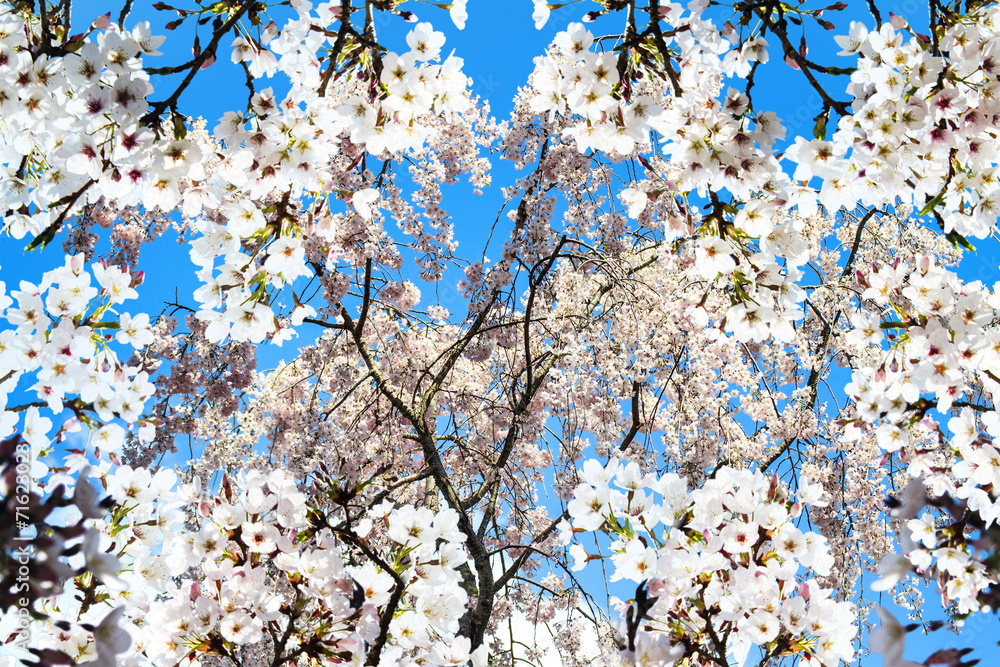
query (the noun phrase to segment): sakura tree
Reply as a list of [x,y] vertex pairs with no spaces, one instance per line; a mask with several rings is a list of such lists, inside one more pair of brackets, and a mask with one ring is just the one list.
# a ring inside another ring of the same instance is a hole
[[[159,24],[133,20],[134,0],[96,19],[67,0],[25,0],[0,6],[0,185],[5,266],[23,251],[41,271],[31,281],[6,269],[0,287],[0,479],[4,501],[1,592],[10,654],[33,664],[156,667],[328,665],[858,665],[872,649],[901,666],[907,627],[877,603],[882,592],[919,622],[937,612],[922,592],[937,591],[951,626],[1000,611],[1000,415],[1000,288],[972,279],[968,257],[993,243],[1000,206],[1000,6],[929,0],[928,10],[906,18],[867,4],[607,0],[566,6],[532,0],[535,26],[565,18],[502,120],[477,96],[444,32],[463,29],[471,11],[520,12],[529,8],[496,3],[409,4],[397,0],[156,2]],[[808,137],[792,136],[755,81],[778,75],[818,99]],[[447,194],[492,192],[497,161],[513,165],[499,209],[453,220]],[[201,118],[191,82],[237,78],[246,94],[219,118]],[[176,263],[176,297],[165,305],[143,272],[179,242],[190,261]],[[971,665],[964,650],[942,649],[922,664]],[[485,243],[468,243],[471,230],[489,230]]]

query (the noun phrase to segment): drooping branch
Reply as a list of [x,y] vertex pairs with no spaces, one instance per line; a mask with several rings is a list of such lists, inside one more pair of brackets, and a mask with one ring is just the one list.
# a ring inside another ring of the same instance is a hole
[[679,76],[673,65],[660,23],[660,4],[659,0],[649,0],[647,7],[648,16],[650,21],[648,30],[651,34],[658,51],[663,60],[665,71],[670,81],[675,97],[682,97],[683,91],[680,85]]
[[877,207],[874,207],[866,212],[859,222],[858,225],[852,247],[844,268],[841,274],[841,279],[850,275],[861,241],[863,233],[868,222],[876,213],[882,213]]
[[318,93],[318,97],[324,97],[330,81],[335,73],[337,60],[345,45],[347,36],[354,32],[350,20],[352,11],[351,0],[341,0],[341,4],[340,25],[334,45],[328,57],[327,67],[323,74]]
[[436,399],[447,377],[462,354],[478,333],[489,315],[500,294],[499,290],[493,290],[489,301],[478,313],[476,318],[464,336],[455,344],[450,347],[440,369],[434,376],[428,389],[424,391],[417,409],[418,418],[423,422]]
[[[496,581],[497,588],[501,587],[517,574],[530,556],[532,555],[533,551],[526,549],[513,562]],[[558,527],[561,522],[569,519],[570,515],[568,510],[564,510],[558,517],[551,521],[549,525],[529,540],[531,545],[540,543],[549,537]]]
[[[500,453],[491,467],[493,471],[493,478],[484,482],[471,494],[463,502],[463,506],[472,509],[491,489],[499,484],[501,471],[506,467],[520,432],[520,421],[527,412],[529,404],[543,383],[546,376],[559,358],[554,354],[544,360],[533,385],[526,387],[512,413],[512,422],[506,433]],[[493,516],[487,511],[483,516],[482,524],[486,525]]]
[[[478,593],[477,604],[464,628],[472,642],[474,648],[482,644],[486,627],[492,611],[494,593],[492,567],[488,553],[461,501],[437,448],[437,439],[433,430],[425,421],[426,411],[430,404],[426,395],[422,398],[420,410],[416,410],[401,399],[377,366],[372,352],[363,338],[360,322],[355,323],[345,307],[341,305],[341,315],[358,351],[375,381],[376,387],[405,418],[410,421],[416,433],[429,473],[448,506],[459,514],[459,528],[467,537],[466,545],[474,561],[478,582]],[[438,391],[445,377],[472,337],[466,336],[464,344],[457,346],[457,351],[446,362],[449,370],[437,375],[429,393]],[[480,327],[489,308],[485,308],[476,321]],[[366,271],[366,283],[370,282],[370,271]],[[498,294],[494,293],[491,306]]]
[[149,111],[143,117],[140,122],[147,125],[157,123],[161,114],[168,109],[174,110],[181,95],[190,84],[203,65],[210,57],[214,57],[220,41],[243,17],[249,10],[257,4],[256,0],[244,0],[239,6],[222,25],[215,30],[212,39],[203,51],[185,66],[189,72],[169,97],[164,100],[153,104]]
[[830,96],[816,78],[812,71],[813,67],[791,42],[787,35],[783,21],[775,21],[770,12],[766,12],[756,9],[755,13],[772,33],[777,36],[783,47],[785,54],[795,62],[809,83],[819,95],[825,108],[832,109],[842,116],[850,115],[850,103],[836,100]]
[[125,22],[130,14],[134,1],[135,0],[125,0],[125,1],[121,10],[118,17],[118,25],[120,29],[124,30]]
[[639,404],[641,385],[638,381],[633,380],[632,387],[633,392],[631,402],[631,414],[632,422],[629,430],[618,447],[621,452],[626,451],[634,439],[640,429],[640,408]]

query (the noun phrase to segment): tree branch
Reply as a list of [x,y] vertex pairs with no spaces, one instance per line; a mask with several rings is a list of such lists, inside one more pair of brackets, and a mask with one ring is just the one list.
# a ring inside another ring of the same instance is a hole
[[188,73],[171,95],[165,100],[155,103],[140,121],[141,124],[148,125],[158,121],[160,114],[167,109],[175,109],[180,96],[209,57],[214,56],[219,43],[224,35],[229,32],[246,13],[256,4],[256,0],[244,0],[236,12],[213,34],[213,38],[203,51],[194,59],[190,63],[190,68]]

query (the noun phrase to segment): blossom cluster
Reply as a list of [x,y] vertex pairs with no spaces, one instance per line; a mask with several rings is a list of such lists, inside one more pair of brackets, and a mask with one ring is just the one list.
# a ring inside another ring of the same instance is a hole
[[[574,532],[600,531],[617,539],[611,544],[612,581],[626,579],[645,584],[651,602],[644,615],[631,657],[637,664],[669,664],[685,655],[725,656],[733,646],[745,652],[754,644],[770,655],[795,655],[832,666],[852,659],[856,629],[851,602],[834,600],[833,593],[811,578],[799,579],[803,567],[820,576],[828,575],[834,562],[824,536],[797,528],[794,520],[806,504],[825,506],[820,487],[807,483],[800,487],[797,501],[792,500],[783,484],[758,472],[722,467],[701,488],[689,490],[685,479],[675,474],[643,475],[635,462],[624,465],[614,458],[605,467],[592,460],[585,464],[580,482],[568,507]],[[578,570],[599,557],[589,554],[578,543],[570,547]],[[634,605],[625,610],[635,616]],[[718,608],[717,615],[705,611]]]
[[[211,135],[197,126],[190,132],[179,115],[149,122],[147,96],[152,90],[140,56],[154,54],[163,37],[151,37],[146,23],[125,34],[112,25],[71,45],[68,54],[32,57],[25,41],[33,28],[13,15],[4,16],[2,52],[11,54],[0,63],[0,77],[11,83],[2,98],[22,109],[3,127],[5,177],[0,188],[10,212],[3,224],[12,236],[36,235],[35,243],[46,244],[80,206],[103,200],[118,206],[142,205],[146,211],[180,211],[197,235],[190,250],[203,286],[196,294],[213,343],[229,336],[241,341],[286,340],[309,310],[279,321],[272,306],[273,292],[307,273],[304,232],[312,232],[329,242],[339,236],[325,224],[307,229],[292,216],[301,206],[298,195],[351,197],[352,190],[363,190],[343,178],[362,148],[379,155],[383,150],[421,152],[439,131],[438,118],[457,116],[471,107],[467,78],[461,72],[462,60],[451,56],[438,65],[443,35],[422,22],[406,38],[412,50],[402,55],[388,53],[381,61],[382,82],[373,87],[365,84],[364,72],[324,82],[319,52],[334,43],[324,26],[336,18],[335,6],[298,3],[298,15],[281,30],[268,31],[267,49],[238,37],[234,46],[234,61],[246,61],[258,77],[283,72],[293,84],[285,100],[276,100],[270,87],[252,93],[248,110],[225,113]],[[360,192],[353,200],[360,221],[371,221],[373,200]],[[344,163],[323,161],[322,155],[342,155],[341,139],[350,147]],[[213,268],[218,257],[226,261],[216,274]]]
[[[693,277],[708,280],[710,284],[720,283],[734,295],[734,302],[725,314],[723,328],[737,340],[742,342],[753,341],[762,342],[771,338],[788,344],[795,336],[794,323],[801,320],[806,293],[796,282],[802,277],[802,270],[795,268],[785,269],[778,264],[775,257],[764,252],[750,254],[745,248],[718,237],[706,237],[697,244],[695,258],[689,272]],[[695,321],[708,324],[708,314],[701,308],[692,308],[691,313]],[[789,221],[786,226],[790,232],[795,223]]]
[[[27,47],[28,35],[39,28],[12,14],[3,15],[0,36],[0,99],[6,121],[1,131],[4,175],[0,185],[9,212],[3,226],[17,238],[40,234],[63,221],[74,207],[103,198],[121,205],[143,204],[148,210],[181,208],[187,216],[195,216],[206,205],[219,205],[221,188],[244,187],[251,198],[260,199],[275,189],[290,188],[320,193],[330,191],[334,179],[324,168],[319,156],[337,151],[331,144],[343,130],[373,153],[421,148],[432,130],[427,118],[466,111],[471,104],[460,57],[449,57],[439,66],[423,62],[438,59],[444,36],[423,22],[406,38],[412,50],[404,55],[388,54],[383,61],[383,85],[375,87],[374,97],[346,104],[340,95],[321,96],[321,66],[317,52],[335,39],[316,27],[332,19],[333,4],[320,5],[312,16],[310,3],[299,3],[300,15],[269,40],[267,49],[236,39],[233,60],[248,62],[258,77],[284,71],[294,84],[281,109],[270,88],[253,94],[249,111],[226,113],[216,130],[215,141],[225,141],[227,149],[184,137],[185,129],[168,123],[153,130],[146,117],[151,86],[141,56],[157,55],[164,36],[151,36],[148,22],[126,33],[102,19],[100,32],[70,44],[66,55],[33,55]],[[208,160],[218,161],[211,183],[202,185]],[[199,184],[181,197],[187,182]],[[172,131],[175,136],[164,140],[159,133]],[[255,126],[251,132],[244,129],[251,120]],[[354,82],[353,88],[364,89],[363,82]]]
[[[458,636],[460,617],[466,613],[467,594],[457,584],[468,561],[454,511],[433,512],[408,506],[397,509],[386,503],[353,525],[338,521],[300,491],[292,478],[279,469],[266,475],[254,470],[224,477],[219,494],[210,494],[197,479],[179,486],[172,470],[150,471],[122,466],[99,474],[116,504],[109,519],[97,522],[89,541],[103,560],[86,563],[92,580],[79,579],[82,586],[104,585],[103,605],[87,610],[60,599],[51,603],[47,648],[63,652],[78,662],[101,652],[100,642],[81,620],[103,615],[110,604],[131,639],[118,651],[123,665],[175,665],[192,656],[237,655],[247,646],[272,652],[274,658],[306,665],[310,660],[363,661],[380,631],[380,623],[392,623],[381,659],[397,664],[455,665],[481,661],[486,648],[472,653],[469,638]],[[369,556],[355,565],[352,554]],[[90,484],[87,470],[78,485]]]
[[[863,431],[874,431],[879,446],[891,457],[898,456],[921,489],[900,516],[909,520],[901,536],[905,555],[919,572],[941,574],[944,599],[965,614],[979,609],[978,595],[996,580],[977,558],[977,550],[960,532],[946,540],[933,513],[919,514],[925,503],[924,485],[934,498],[948,497],[963,500],[971,511],[979,513],[986,529],[1000,521],[1000,504],[994,490],[1000,480],[1000,451],[994,443],[1000,432],[1000,419],[992,408],[977,414],[963,399],[973,397],[973,386],[985,387],[993,396],[1000,387],[1000,340],[992,326],[1000,306],[997,289],[989,290],[978,282],[967,283],[928,256],[920,256],[912,267],[903,262],[879,266],[861,277],[867,287],[862,295],[884,309],[886,322],[875,312],[867,317],[854,317],[856,335],[879,350],[884,343],[880,330],[892,331],[890,348],[878,357],[880,363],[855,370],[846,390],[855,402],[857,417],[849,422],[848,437],[860,437]],[[930,414],[933,408],[942,414],[955,414],[943,425]]]
[[468,595],[461,586],[464,574],[459,570],[471,564],[464,544],[466,537],[458,528],[458,513],[448,508],[436,513],[429,509],[404,506],[397,509],[373,507],[372,518],[381,519],[388,536],[405,557],[399,575],[405,586],[405,595],[391,622],[389,637],[392,644],[383,654],[383,659],[392,664],[408,665],[427,664],[443,666],[472,664],[481,667],[486,663],[487,646],[483,645],[474,651],[469,639],[459,634],[461,617],[467,613],[469,602]]
[[[731,88],[722,96],[722,81],[738,67],[734,58],[721,58],[731,46],[711,21],[702,17],[700,5],[692,2],[690,14],[674,3],[660,18],[670,30],[661,31],[662,44],[641,44],[635,49],[646,56],[641,68],[614,52],[593,52],[594,36],[581,24],[573,24],[557,35],[548,55],[537,60],[532,78],[531,111],[550,116],[564,113],[575,120],[563,132],[584,153],[594,149],[618,156],[629,156],[648,148],[650,132],[655,130],[661,139],[663,153],[670,157],[644,192],[669,190],[679,192],[730,189],[736,196],[748,198],[753,191],[776,190],[788,183],[770,152],[774,142],[786,133],[773,113],[752,114],[747,96]],[[742,54],[745,60],[767,61],[764,39],[729,54]],[[656,66],[647,52],[676,47],[677,73],[671,63]],[[639,194],[631,194],[630,212],[635,216],[645,205]]]
[[[62,483],[44,497],[34,489],[37,472],[30,464],[32,457],[31,445],[16,435],[0,441],[0,505],[4,510],[0,523],[0,607],[6,620],[13,619],[12,632],[4,639],[6,644],[22,652],[22,659],[29,652],[38,665],[72,664],[73,658],[67,653],[51,646],[43,647],[33,641],[38,620],[47,618],[43,605],[48,601],[64,595],[69,585],[82,577],[115,576],[119,567],[118,559],[100,550],[101,535],[94,527],[95,520],[104,518],[113,502],[109,497],[103,497],[85,477],[77,481],[70,493]],[[91,624],[76,627],[77,632],[90,636],[90,655],[109,664],[127,648],[128,634],[118,625],[123,609],[119,607]]]
[[125,203],[142,201],[143,184],[155,182],[151,175],[180,177],[190,161],[177,158],[186,152],[182,144],[159,140],[141,121],[148,108],[146,97],[151,91],[148,74],[142,69],[141,56],[157,54],[164,37],[150,35],[149,23],[141,23],[129,32],[103,20],[94,23],[104,26],[94,36],[71,44],[64,55],[35,54],[28,47],[29,36],[37,36],[38,26],[11,14],[0,15],[0,108],[5,119],[0,131],[0,187],[4,203],[3,227],[16,238],[40,234],[66,217],[67,210],[85,201],[96,202],[100,197]]
[[[270,50],[247,50],[237,43],[234,60],[271,52],[275,67],[289,75],[294,85],[282,103],[275,100],[270,87],[255,94],[251,101],[253,116],[234,111],[223,115],[209,140],[215,159],[207,166],[208,181],[175,196],[174,206],[183,199],[184,215],[195,216],[193,226],[200,234],[190,250],[203,286],[194,295],[201,305],[198,317],[207,324],[207,338],[214,343],[229,337],[237,341],[287,340],[303,318],[315,313],[308,307],[296,307],[288,319],[276,319],[274,291],[312,272],[306,261],[308,248],[331,247],[326,259],[336,260],[339,253],[332,248],[343,237],[352,237],[328,213],[307,226],[296,220],[295,209],[300,205],[288,195],[343,196],[351,202],[353,225],[369,226],[378,211],[378,190],[345,182],[343,173],[355,165],[363,149],[374,155],[403,152],[427,153],[427,142],[437,140],[439,118],[456,118],[471,107],[467,78],[461,73],[462,59],[450,55],[438,66],[444,35],[421,22],[405,38],[412,50],[402,55],[389,53],[382,57],[379,85],[367,86],[364,77],[375,75],[362,69],[325,93],[317,52],[330,37],[313,28],[332,10],[329,4],[319,5],[313,17],[307,2],[302,4],[298,15],[269,44]],[[323,163],[322,155],[340,155],[344,162]],[[202,209],[224,213],[201,216]],[[288,192],[282,200],[273,195]]]
[[663,111],[652,97],[640,95],[629,102],[623,99],[617,54],[609,52],[596,53],[590,50],[594,42],[594,36],[581,23],[571,23],[567,29],[556,36],[553,50],[548,56],[541,58],[531,78],[534,96],[530,104],[532,111],[541,114],[569,113],[580,118],[579,123],[563,132],[574,139],[579,151],[584,153],[592,149],[625,155],[648,146],[651,120]]
[[[538,60],[531,81],[530,109],[538,114],[567,115],[563,136],[574,141],[580,153],[595,149],[623,157],[644,151],[653,130],[659,136],[665,158],[648,163],[649,177],[623,190],[620,195],[630,217],[639,219],[652,200],[694,190],[704,193],[726,189],[747,201],[729,225],[733,233],[724,233],[720,212],[712,212],[715,221],[695,230],[697,258],[691,272],[692,278],[723,282],[736,299],[725,325],[740,341],[764,341],[772,336],[787,343],[793,336],[792,322],[801,318],[804,292],[794,285],[800,274],[795,271],[809,259],[800,241],[803,216],[816,213],[799,187],[792,183],[771,154],[776,139],[784,138],[784,130],[773,112],[751,113],[747,96],[731,88],[723,96],[721,83],[726,75],[746,75],[751,61],[767,62],[766,41],[760,38],[733,51],[710,20],[702,19],[696,4],[689,15],[673,4],[660,18],[671,26],[686,26],[663,37],[667,45],[675,43],[680,51],[676,90],[667,85],[667,75],[649,64],[643,79],[621,80],[618,54],[593,52],[594,36],[580,23],[557,35],[548,55]],[[675,219],[663,220],[666,238],[687,236],[692,230]],[[800,203],[800,216],[781,216],[781,204]],[[779,266],[781,258],[787,260],[787,272]],[[751,199],[762,190],[769,195]]]
[[899,199],[927,212],[939,208],[944,231],[984,239],[996,224],[998,187],[993,173],[997,164],[996,132],[998,71],[995,53],[1000,40],[1000,12],[992,5],[958,18],[941,31],[939,41],[915,33],[900,16],[870,32],[862,23],[851,22],[849,35],[836,37],[845,55],[859,58],[847,91],[853,95],[852,114],[843,117],[831,139],[798,139],[785,156],[797,163],[794,179],[823,178],[820,198],[826,206],[836,208],[845,200],[879,206],[893,203]]
[[[80,255],[66,257],[65,265],[45,273],[38,285],[24,281],[7,296],[5,284],[0,281],[0,317],[7,325],[0,333],[0,437],[15,431],[22,408],[26,415],[22,425],[23,436],[38,455],[48,447],[52,421],[39,412],[39,406],[57,415],[67,407],[96,430],[94,444],[100,451],[113,454],[120,450],[127,432],[113,420],[119,419],[139,426],[136,435],[145,441],[154,438],[155,424],[141,418],[145,403],[155,390],[144,367],[121,362],[112,344],[116,341],[130,349],[144,347],[152,338],[148,314],[117,313],[114,307],[138,296],[135,288],[142,276],[133,276],[117,267],[96,262],[91,267],[96,286]],[[18,391],[32,392],[38,399],[37,405],[13,406],[8,403]],[[79,421],[72,420],[61,427],[60,432],[79,428]]]
[[355,95],[337,109],[342,127],[350,132],[351,142],[363,147],[373,155],[421,149],[434,127],[427,119],[441,115],[459,114],[468,110],[471,104],[468,88],[469,80],[462,72],[463,60],[453,55],[448,56],[439,65],[430,63],[440,60],[441,49],[445,40],[444,34],[433,30],[431,24],[424,22],[417,25],[405,38],[412,50],[402,54],[390,52],[383,57],[379,86],[372,86],[369,96]]

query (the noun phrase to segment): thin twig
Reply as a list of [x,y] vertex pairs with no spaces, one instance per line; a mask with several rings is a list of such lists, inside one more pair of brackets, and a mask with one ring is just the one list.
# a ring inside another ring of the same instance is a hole
[[125,0],[123,7],[119,14],[118,21],[119,28],[124,31],[124,24],[131,11],[134,1],[135,0]]
[[162,112],[168,109],[175,109],[181,94],[186,89],[207,59],[214,56],[220,41],[256,3],[256,0],[245,0],[236,12],[215,32],[211,41],[203,51],[196,58],[191,61],[188,73],[171,95],[165,100],[155,103],[141,120],[141,124],[149,124],[157,120]]

